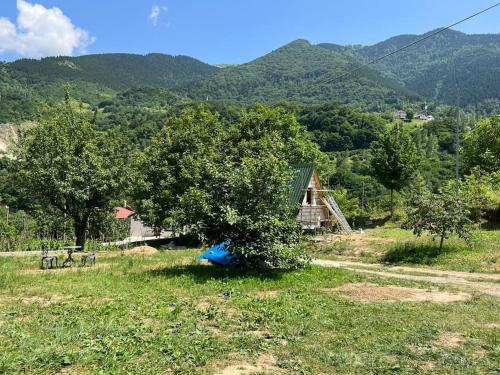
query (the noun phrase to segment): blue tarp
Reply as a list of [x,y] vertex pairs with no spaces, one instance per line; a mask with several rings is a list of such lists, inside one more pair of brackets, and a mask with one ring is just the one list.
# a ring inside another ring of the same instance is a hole
[[224,249],[229,245],[229,242],[224,242],[213,246],[208,249],[201,255],[196,259],[202,260],[206,259],[213,263],[221,265],[228,267],[235,266],[237,262],[234,256],[230,252]]

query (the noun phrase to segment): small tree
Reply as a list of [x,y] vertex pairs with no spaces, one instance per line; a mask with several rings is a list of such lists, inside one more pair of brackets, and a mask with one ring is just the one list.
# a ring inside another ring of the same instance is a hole
[[66,215],[73,221],[76,245],[84,247],[89,221],[92,215],[98,211],[108,209],[110,201],[117,198],[125,187],[126,179],[124,156],[117,137],[95,130],[89,122],[87,113],[72,110],[68,94],[65,105],[52,114],[49,118],[42,120],[40,124],[24,131],[21,135],[16,152],[16,162],[12,165],[17,184],[25,193],[38,199],[41,205],[49,205]]
[[392,128],[385,131],[378,140],[373,142],[371,148],[372,158],[371,160],[372,172],[375,178],[390,191],[390,206],[391,218],[394,213],[394,190],[398,191],[407,184],[417,169],[419,161],[415,144],[409,134],[403,128],[402,123],[396,123]]
[[469,218],[470,213],[466,206],[463,202],[458,191],[448,186],[438,193],[434,194],[425,189],[420,189],[412,194],[408,200],[405,209],[406,216],[402,224],[402,229],[411,229],[415,235],[420,236],[423,232],[427,232],[434,237],[435,236],[440,237],[440,250],[442,249],[444,240],[454,233],[460,238],[469,241],[473,224]]

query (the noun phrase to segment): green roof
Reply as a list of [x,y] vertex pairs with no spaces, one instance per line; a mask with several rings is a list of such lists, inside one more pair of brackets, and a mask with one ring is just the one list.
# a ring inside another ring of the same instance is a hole
[[297,164],[290,167],[295,171],[295,175],[292,181],[292,187],[289,198],[289,202],[293,204],[302,204],[303,199],[306,191],[309,185],[314,169],[315,169],[313,164]]

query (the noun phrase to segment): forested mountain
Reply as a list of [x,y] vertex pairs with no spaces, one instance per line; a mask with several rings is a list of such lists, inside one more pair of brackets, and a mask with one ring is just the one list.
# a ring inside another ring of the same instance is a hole
[[123,90],[135,86],[160,86],[169,88],[177,86],[193,80],[200,79],[210,75],[219,69],[201,62],[193,58],[184,56],[174,56],[159,54],[138,55],[128,54],[102,54],[100,55],[89,55],[77,57],[50,57],[39,60],[27,59],[18,60],[8,65],[14,72],[18,71],[26,74],[36,82],[37,79],[51,81],[60,79],[71,81],[81,81],[99,84],[114,90]]
[[401,100],[417,99],[417,97],[394,80],[383,77],[380,73],[368,68],[360,70],[356,76],[331,82],[328,80],[359,66],[358,61],[349,55],[342,53],[335,53],[311,44],[304,40],[297,40],[262,57],[245,64],[225,68],[208,78],[184,86],[182,91],[194,99],[204,99],[231,100],[246,104],[262,102],[295,101],[309,103],[331,100],[373,110],[396,104]]
[[[383,60],[373,67],[386,75],[402,83],[410,90],[430,100],[459,106],[475,105],[489,99],[500,100],[500,34],[470,35],[452,30],[446,30],[423,42],[404,51]],[[394,37],[372,46],[360,47],[340,47],[342,52],[358,57],[362,60],[370,60],[395,50],[433,32],[422,35],[403,35]],[[338,53],[340,46],[332,45],[321,45]]]
[[[483,114],[500,112],[500,35],[469,35],[455,31],[448,30],[424,42],[368,68],[361,69],[354,74],[331,80],[357,68],[363,63],[414,41],[421,37],[417,35],[401,35],[371,46],[344,46],[328,43],[313,45],[304,40],[297,40],[246,64],[215,67],[186,56],[114,54],[106,54],[75,57],[50,57],[39,60],[23,59],[10,63],[0,63],[0,122],[13,122],[32,119],[44,104],[63,99],[65,85],[69,83],[73,97],[94,107],[117,98],[123,108],[125,96],[130,95],[127,106],[147,104],[147,107],[162,106],[172,101],[172,95],[183,101],[187,98],[194,101],[228,101],[245,105],[260,102],[270,103],[285,102],[313,103],[334,102],[366,111],[379,112],[407,106],[416,101],[451,104],[474,110]],[[165,101],[159,98],[166,94]]]

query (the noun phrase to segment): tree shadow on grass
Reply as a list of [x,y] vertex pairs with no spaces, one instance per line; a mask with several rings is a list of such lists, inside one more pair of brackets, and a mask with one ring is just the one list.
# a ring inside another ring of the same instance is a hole
[[254,278],[264,280],[277,280],[290,271],[282,270],[263,270],[243,268],[234,267],[232,268],[227,268],[208,264],[191,264],[189,265],[174,265],[170,267],[147,271],[153,276],[157,277],[172,278],[188,276],[196,283],[204,283],[210,280],[239,279]]
[[437,260],[441,255],[456,251],[453,247],[444,246],[440,250],[438,244],[428,243],[430,244],[407,243],[395,245],[381,258],[381,262],[393,264],[412,264],[431,265],[437,262]]

